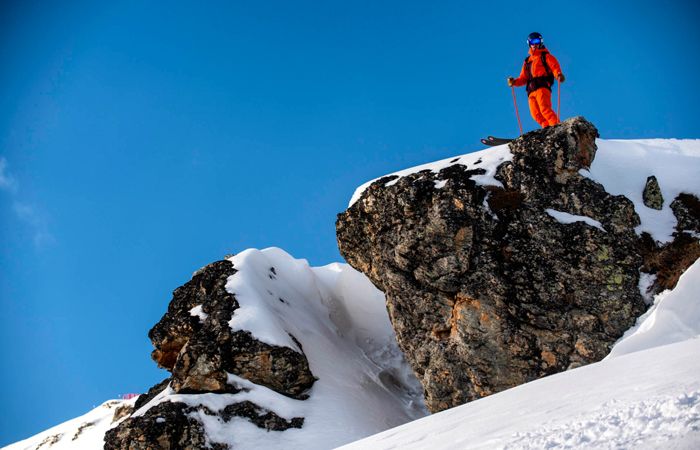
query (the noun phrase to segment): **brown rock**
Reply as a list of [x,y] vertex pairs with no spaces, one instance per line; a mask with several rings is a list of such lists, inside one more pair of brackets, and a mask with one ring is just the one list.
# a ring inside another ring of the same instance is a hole
[[[639,271],[642,261],[634,228],[640,223],[631,200],[606,193],[602,186],[578,174],[580,169],[589,167],[595,157],[597,129],[583,118],[574,118],[554,127],[529,133],[510,143],[514,159],[499,166],[497,176],[504,188],[478,186],[470,177],[484,170],[455,164],[437,174],[427,171],[402,177],[389,187],[387,177],[372,184],[355,204],[337,218],[337,234],[340,251],[349,263],[365,273],[386,295],[388,311],[400,345],[424,388],[428,408],[437,411],[488,395],[546,375],[602,359],[612,345],[646,308],[638,289]],[[545,211],[549,209],[590,217],[602,223],[604,231],[580,222],[562,225]],[[435,180],[448,180],[440,190],[435,188]]]

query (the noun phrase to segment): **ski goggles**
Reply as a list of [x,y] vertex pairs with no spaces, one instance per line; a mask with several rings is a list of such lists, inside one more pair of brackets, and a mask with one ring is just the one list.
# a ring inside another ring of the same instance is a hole
[[532,39],[528,39],[527,41],[530,46],[543,44],[542,43],[542,39],[540,38],[536,38]]

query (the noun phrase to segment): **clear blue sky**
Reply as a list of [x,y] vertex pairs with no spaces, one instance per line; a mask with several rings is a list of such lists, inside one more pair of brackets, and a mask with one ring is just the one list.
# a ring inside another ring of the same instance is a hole
[[[510,136],[518,132],[507,75],[517,75],[527,50],[525,39],[529,32],[541,31],[551,52],[558,58],[568,79],[562,86],[562,116],[584,115],[595,123],[605,138],[699,138],[700,16],[697,2],[490,2],[274,1],[270,2],[34,1],[3,1],[0,11],[0,347],[0,445],[21,439],[86,411],[122,393],[142,392],[166,376],[151,361],[147,331],[164,314],[173,289],[185,282],[202,265],[250,247],[278,246],[316,266],[339,260],[333,223],[359,183],[392,171],[482,148],[479,138],[489,134]],[[522,88],[518,95],[524,127],[533,129]]]

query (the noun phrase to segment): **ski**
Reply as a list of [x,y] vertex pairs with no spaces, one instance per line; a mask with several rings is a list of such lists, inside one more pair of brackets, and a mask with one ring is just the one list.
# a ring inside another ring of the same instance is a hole
[[487,138],[483,139],[481,139],[481,142],[485,145],[490,146],[494,146],[506,144],[512,141],[514,139],[506,138],[499,138],[492,136],[488,136]]

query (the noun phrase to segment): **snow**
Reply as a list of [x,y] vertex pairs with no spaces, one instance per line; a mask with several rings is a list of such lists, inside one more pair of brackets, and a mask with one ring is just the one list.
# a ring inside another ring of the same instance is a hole
[[[597,139],[598,150],[590,171],[581,170],[581,174],[601,183],[610,194],[623,195],[632,201],[641,220],[641,224],[637,229],[637,233],[649,232],[654,239],[660,242],[672,241],[672,233],[677,222],[669,205],[680,192],[690,193],[700,197],[700,140],[655,139],[639,140],[609,140]],[[656,176],[664,199],[662,210],[658,211],[645,206],[642,197],[647,178],[652,175]]]
[[669,449],[676,442],[678,448],[694,448],[683,445],[685,440],[694,439],[695,449],[700,441],[700,357],[700,339],[693,339],[622,356],[548,377],[430,416],[343,447],[344,450],[361,449],[430,449],[563,448],[649,448],[655,442]]
[[190,315],[195,316],[199,318],[201,322],[203,322],[207,319],[208,315],[208,314],[204,313],[202,309],[202,305],[198,305],[196,306],[190,310]]
[[436,189],[440,189],[444,187],[446,185],[447,181],[448,180],[438,180],[440,181],[435,181],[434,184]]
[[270,432],[258,428],[245,419],[236,418],[227,423],[203,413],[192,413],[204,426],[209,442],[224,442],[241,449],[258,449],[264,441],[265,449],[327,449],[427,415],[422,399],[422,390],[398,348],[385,306],[384,297],[365,276],[345,264],[336,263],[321,267],[310,267],[306,260],[295,259],[281,249],[269,248],[264,250],[248,249],[230,258],[237,272],[228,279],[225,289],[234,294],[240,306],[230,322],[231,329],[250,331],[255,338],[272,345],[285,346],[300,351],[292,336],[299,341],[308,359],[312,373],[318,378],[307,400],[295,400],[229,373],[229,383],[243,390],[237,394],[176,395],[169,387],[136,412],[135,416],[141,415],[157,404],[165,401],[182,402],[191,406],[203,405],[214,411],[222,410],[227,405],[248,400],[288,420],[297,417],[305,417],[303,430],[291,429],[281,432]]
[[[493,146],[489,149],[453,157],[395,172],[385,176],[394,176],[398,177],[385,184],[385,186],[392,186],[402,177],[425,170],[429,170],[435,173],[453,164],[464,165],[470,170],[480,168],[484,169],[486,173],[482,175],[475,175],[470,178],[480,185],[486,185],[502,187],[502,183],[494,178],[498,166],[504,162],[512,160],[512,156],[508,145]],[[352,206],[361,196],[365,189],[366,189],[379,178],[368,181],[356,189],[349,203],[348,207]],[[440,188],[444,187],[446,180],[436,180],[436,188]]]
[[621,341],[616,344],[609,354],[609,358],[658,346],[700,337],[700,260],[698,260],[682,274],[676,287],[672,290],[667,290],[655,296],[654,304],[644,315],[639,318],[636,325],[625,333]]
[[559,211],[552,209],[546,209],[547,214],[554,218],[559,222],[563,224],[569,224],[577,222],[583,222],[589,225],[599,229],[605,232],[605,231],[601,223],[598,221],[586,216],[574,215],[565,212]]
[[647,305],[651,305],[653,303],[653,299],[651,293],[652,289],[657,277],[656,274],[645,273],[640,271],[639,286],[640,293],[644,300]]
[[657,294],[654,305],[613,348],[609,356],[601,362],[540,379],[471,403],[430,416],[343,447],[343,449],[421,449],[428,445],[433,449],[480,449],[503,448],[507,449],[574,448],[663,448],[700,449],[700,259],[681,276],[675,289]]
[[[56,450],[91,449],[98,449],[103,447],[103,439],[106,432],[119,424],[122,420],[112,423],[113,416],[116,409],[121,406],[134,405],[136,398],[127,400],[109,400],[86,414],[58,425],[27,439],[15,443],[3,448],[7,450],[33,450],[38,448]],[[48,444],[53,441],[53,446]]]

